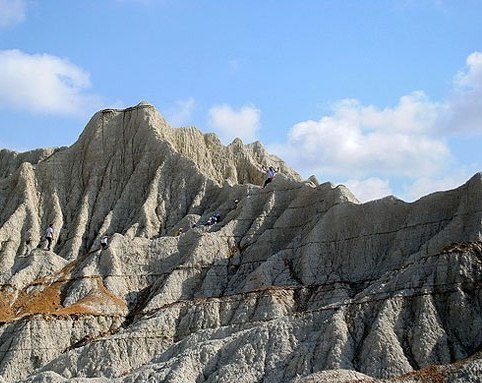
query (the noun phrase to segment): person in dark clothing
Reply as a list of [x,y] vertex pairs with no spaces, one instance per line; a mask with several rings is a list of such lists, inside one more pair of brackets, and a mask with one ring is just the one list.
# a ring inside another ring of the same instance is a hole
[[25,256],[29,255],[32,249],[32,244],[31,239],[32,238],[28,237],[25,242],[25,249],[24,256]]

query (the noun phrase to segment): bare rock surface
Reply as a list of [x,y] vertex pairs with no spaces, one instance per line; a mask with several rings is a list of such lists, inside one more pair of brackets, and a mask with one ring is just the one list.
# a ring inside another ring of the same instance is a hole
[[[389,197],[361,205],[347,188],[311,178],[304,181],[280,159],[267,153],[259,142],[245,145],[239,139],[224,147],[213,134],[204,134],[192,127],[173,129],[148,102],[123,110],[106,109],[95,114],[76,143],[67,148],[40,150],[26,153],[0,152],[0,382],[274,382],[480,382],[482,333],[482,237],[482,174],[477,174],[456,190],[431,194],[411,204]],[[280,167],[280,174],[263,190],[262,166]],[[53,250],[46,252],[42,237],[49,222],[54,224]],[[99,239],[104,234],[109,236],[109,246],[101,251]],[[215,213],[222,217],[217,223],[206,225]]]

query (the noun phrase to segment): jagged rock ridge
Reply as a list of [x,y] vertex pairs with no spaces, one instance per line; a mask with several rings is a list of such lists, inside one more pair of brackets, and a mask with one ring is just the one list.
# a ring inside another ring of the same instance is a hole
[[[105,110],[95,114],[76,143],[68,148],[22,154],[0,151],[0,282],[0,374],[5,382],[63,382],[78,376],[83,381],[244,382],[313,382],[361,380],[368,381],[415,381],[431,374],[452,382],[476,382],[481,371],[481,273],[482,269],[481,214],[482,175],[478,174],[460,188],[442,193],[435,193],[410,204],[391,197],[361,205],[345,187],[302,180],[279,159],[269,155],[259,143],[244,145],[238,139],[225,148],[214,135],[204,135],[194,128],[172,129],[149,103],[124,110]],[[25,239],[30,238],[35,246],[49,221],[58,229],[53,253],[36,248],[26,256]],[[282,172],[266,189],[259,189],[263,177],[258,168],[275,163]],[[224,219],[212,226],[202,225],[213,212],[220,212]],[[99,237],[105,233],[112,235],[109,248],[99,251]],[[181,226],[185,234],[173,236]]]

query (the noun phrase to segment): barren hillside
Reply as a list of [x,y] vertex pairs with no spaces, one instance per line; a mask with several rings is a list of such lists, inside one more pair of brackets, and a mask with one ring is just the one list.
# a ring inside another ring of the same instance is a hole
[[[21,153],[0,150],[0,382],[237,382],[241,383],[268,382],[318,383],[325,382],[481,382],[482,370],[482,174],[477,174],[458,189],[432,194],[410,204],[392,197],[362,204],[344,187],[303,179],[280,159],[267,153],[260,143],[246,145],[238,140],[224,147],[214,134],[203,134],[195,128],[173,129],[147,102],[124,110],[104,110],[95,114],[76,143],[69,147]],[[262,166],[279,166],[280,174],[263,190]],[[55,227],[52,252],[40,240],[50,222]],[[109,246],[102,251],[99,238],[109,236]],[[208,219],[218,213],[222,219],[208,226]]]

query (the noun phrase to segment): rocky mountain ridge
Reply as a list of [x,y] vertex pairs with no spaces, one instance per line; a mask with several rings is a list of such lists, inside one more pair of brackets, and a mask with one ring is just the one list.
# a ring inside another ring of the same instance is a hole
[[[224,147],[213,134],[203,134],[194,128],[171,129],[151,104],[144,103],[124,110],[106,109],[95,114],[76,143],[67,148],[40,150],[23,154],[0,151],[0,381],[51,382],[228,382],[235,379],[241,382],[424,382],[429,381],[480,382],[481,363],[482,175],[477,174],[459,189],[433,194],[409,204],[392,197],[362,204],[344,187],[303,179],[280,159],[268,154],[259,143],[244,145],[239,139]],[[56,229],[53,252],[34,248],[51,221]],[[261,167],[276,164],[281,173],[263,190]],[[110,236],[109,248],[101,251],[98,240],[104,233]],[[213,225],[204,225],[215,211],[223,219]],[[179,227],[185,232],[176,237]]]

